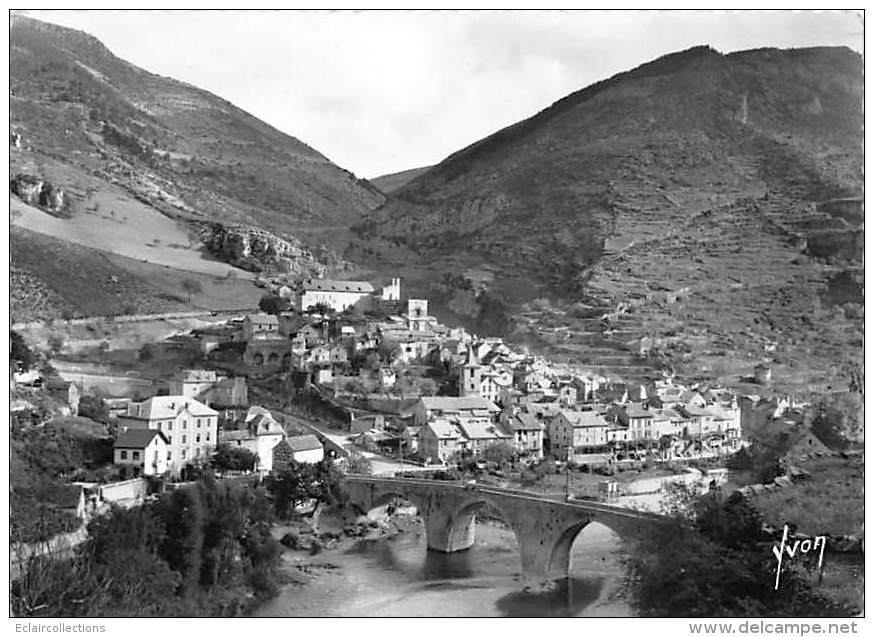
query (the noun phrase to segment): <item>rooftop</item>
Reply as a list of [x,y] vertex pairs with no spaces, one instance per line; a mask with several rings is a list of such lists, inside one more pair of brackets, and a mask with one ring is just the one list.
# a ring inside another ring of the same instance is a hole
[[132,403],[124,417],[148,420],[174,418],[187,409],[192,416],[218,416],[218,412],[208,407],[197,400],[183,396],[154,396],[141,403]]
[[278,317],[274,315],[270,314],[262,313],[256,313],[245,316],[252,322],[258,324],[278,324]]
[[349,292],[374,293],[374,288],[369,282],[353,281],[348,281],[321,279],[310,279],[303,283],[301,287],[302,291],[326,291]]
[[509,436],[492,423],[479,421],[461,421],[458,426],[462,431],[467,439],[487,439],[498,440],[508,438]]
[[162,433],[156,430],[146,429],[129,429],[119,434],[114,444],[114,448],[123,448],[144,449],[150,444],[155,437],[159,437],[166,443],[166,439]]
[[445,420],[438,419],[429,422],[426,426],[437,439],[456,439],[461,437],[459,430],[451,423]]
[[608,423],[601,415],[593,411],[582,411],[560,410],[559,413],[563,415],[575,428],[600,427],[607,427]]
[[488,399],[479,396],[459,397],[436,396],[426,397],[422,396],[421,400],[426,410],[455,411],[480,410],[487,410],[493,412],[497,412],[501,410]]
[[304,434],[306,435],[294,436],[286,438],[286,442],[293,452],[322,449],[322,444],[316,436],[312,434]]

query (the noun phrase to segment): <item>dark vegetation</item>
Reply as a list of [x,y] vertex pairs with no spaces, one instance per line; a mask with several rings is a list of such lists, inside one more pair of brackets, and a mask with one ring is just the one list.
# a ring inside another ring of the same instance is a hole
[[159,500],[130,509],[118,509],[94,519],[88,526],[89,537],[69,559],[32,558],[24,575],[11,582],[12,612],[17,616],[43,617],[122,616],[158,617],[163,616],[233,616],[242,614],[253,604],[277,591],[277,568],[280,548],[269,532],[273,513],[263,487],[248,488],[207,478],[192,486],[163,495]]
[[724,502],[711,494],[700,497],[692,491],[679,488],[670,509],[674,519],[671,524],[654,526],[651,533],[636,546],[629,561],[631,572],[631,590],[638,612],[645,616],[656,617],[818,617],[847,616],[858,610],[832,601],[816,589],[800,560],[784,560],[779,589],[774,589],[776,561],[767,543],[763,543],[760,533],[762,519],[758,511],[742,498],[730,498]]
[[256,454],[247,449],[235,447],[227,443],[220,443],[216,448],[212,461],[212,466],[219,471],[250,471],[254,470],[257,460]]
[[[98,435],[84,427],[78,426],[75,419],[60,419],[36,428],[29,423],[13,422],[10,431],[10,538],[14,541],[31,542],[45,540],[57,533],[69,531],[78,526],[74,518],[63,510],[69,497],[69,482],[76,480],[99,480],[112,461],[112,443],[105,433]],[[102,428],[94,426],[98,433]]]

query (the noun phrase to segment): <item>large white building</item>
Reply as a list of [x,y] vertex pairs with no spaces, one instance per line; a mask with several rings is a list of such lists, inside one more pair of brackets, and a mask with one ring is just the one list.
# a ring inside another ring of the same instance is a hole
[[297,297],[297,310],[304,311],[319,304],[323,304],[337,312],[341,312],[351,307],[365,307],[369,302],[374,292],[373,286],[368,282],[319,279],[309,279],[302,284]]
[[252,406],[248,411],[245,421],[246,425],[244,429],[227,431],[222,432],[221,441],[235,447],[244,448],[257,455],[257,461],[256,470],[262,473],[269,473],[273,468],[273,450],[285,437],[285,432],[283,428],[275,419],[269,411],[259,406]]
[[167,441],[167,463],[170,473],[174,476],[178,476],[185,465],[192,462],[209,460],[217,443],[217,428],[218,412],[192,398],[177,396],[155,396],[143,402],[129,405],[127,412],[118,416],[118,420],[120,431],[139,429],[157,430],[163,434]]

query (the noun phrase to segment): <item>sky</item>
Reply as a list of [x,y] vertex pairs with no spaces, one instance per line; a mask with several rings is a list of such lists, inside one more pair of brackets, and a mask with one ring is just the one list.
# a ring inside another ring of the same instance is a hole
[[32,17],[86,31],[101,40],[116,55],[151,72],[185,81],[214,93],[318,150],[338,165],[366,178],[436,163],[452,153],[508,125],[535,114],[571,92],[665,54],[704,44],[723,52],[762,47],[848,46],[863,53],[863,24],[860,15],[846,12],[586,11],[167,11],[93,11],[27,11]]

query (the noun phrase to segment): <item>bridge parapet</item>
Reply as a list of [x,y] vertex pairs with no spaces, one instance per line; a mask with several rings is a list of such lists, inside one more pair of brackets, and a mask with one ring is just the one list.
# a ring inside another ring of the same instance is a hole
[[431,480],[389,478],[349,475],[345,480],[351,502],[365,512],[387,503],[394,497],[400,497],[413,503],[425,523],[429,550],[452,552],[469,549],[475,541],[475,515],[484,508],[497,512],[513,531],[519,546],[525,578],[541,580],[567,577],[570,566],[571,547],[579,532],[594,520],[603,524],[623,538],[631,538],[646,531],[653,523],[665,523],[667,517],[593,502],[569,501],[545,498],[537,493],[466,483]]

